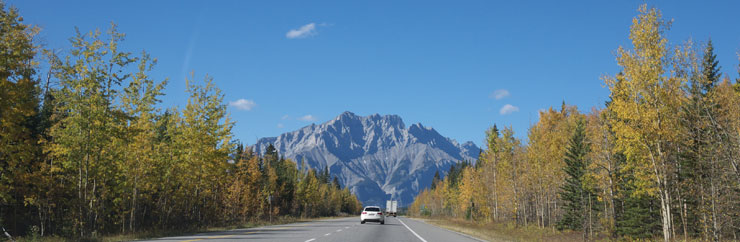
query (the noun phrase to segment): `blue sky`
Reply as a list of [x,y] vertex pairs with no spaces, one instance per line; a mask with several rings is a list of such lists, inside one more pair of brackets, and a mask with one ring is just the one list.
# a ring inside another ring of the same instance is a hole
[[537,110],[560,105],[562,101],[579,106],[582,112],[603,104],[609,94],[599,77],[618,72],[614,52],[620,45],[628,46],[628,29],[640,3],[661,8],[665,19],[675,19],[668,35],[670,42],[677,45],[690,38],[702,44],[711,36],[724,73],[736,79],[740,44],[740,1],[473,1],[207,1],[66,1],[8,0],[8,4],[18,7],[26,22],[42,27],[40,40],[46,47],[61,50],[69,49],[68,38],[73,36],[75,25],[83,31],[107,28],[112,20],[127,37],[122,48],[135,52],[145,50],[160,61],[152,74],[159,79],[171,78],[162,105],[184,107],[186,102],[184,77],[193,70],[198,80],[208,73],[224,92],[231,116],[236,121],[235,138],[252,145],[259,137],[275,136],[313,123],[322,123],[347,110],[365,116],[374,113],[400,115],[407,125],[419,122],[461,142],[472,141],[479,145],[483,143],[485,129],[494,124],[513,127],[518,137],[525,138],[528,127],[537,121]]

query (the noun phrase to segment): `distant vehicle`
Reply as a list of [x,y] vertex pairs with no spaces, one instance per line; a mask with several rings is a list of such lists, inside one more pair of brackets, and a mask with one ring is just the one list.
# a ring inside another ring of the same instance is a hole
[[361,216],[361,224],[363,224],[366,222],[379,222],[381,225],[385,223],[384,222],[385,217],[381,210],[381,208],[377,206],[368,206],[363,209]]
[[387,200],[386,207],[386,214],[389,216],[397,217],[397,201],[393,200]]

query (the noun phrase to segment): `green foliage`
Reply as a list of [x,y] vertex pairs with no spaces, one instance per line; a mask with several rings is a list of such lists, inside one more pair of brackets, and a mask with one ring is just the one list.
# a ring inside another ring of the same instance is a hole
[[[710,39],[699,58],[691,41],[681,46],[671,46],[665,36],[672,22],[663,20],[660,10],[641,5],[630,29],[631,49],[619,47],[616,60],[622,69],[616,76],[604,78],[611,93],[604,109],[595,108],[583,117],[576,108],[563,104],[559,110],[551,109],[539,112],[539,120],[529,128],[527,144],[522,145],[510,137],[508,129],[501,133],[495,125],[486,131],[486,147],[475,166],[464,169],[452,168],[448,176],[420,193],[409,208],[411,215],[441,216],[494,224],[502,222],[525,227],[529,225],[583,231],[581,240],[609,236],[618,239],[656,239],[661,235],[665,241],[694,239],[720,241],[737,239],[740,234],[740,163],[737,157],[740,147],[740,81],[722,80],[718,59]],[[560,188],[560,193],[552,193],[553,187]]]
[[634,177],[630,175],[625,176],[620,195],[622,198],[618,205],[618,213],[616,221],[616,234],[623,237],[639,239],[653,238],[661,233],[660,208],[655,197],[651,197],[641,194],[636,194],[636,188],[632,182],[634,182]]
[[300,171],[294,161],[280,157],[273,146],[262,158],[250,149],[233,141],[232,126],[221,93],[212,77],[206,76],[202,82],[195,82],[193,76],[186,80],[188,103],[182,110],[172,108],[162,111],[158,106],[167,81],[156,81],[149,75],[157,61],[144,52],[137,56],[119,47],[125,36],[117,31],[115,24],[105,33],[98,30],[83,34],[78,30],[76,36],[70,39],[71,49],[68,55],[60,56],[57,52],[45,51],[51,67],[41,103],[40,87],[37,79],[36,46],[32,43],[38,29],[24,24],[15,9],[6,10],[0,1],[0,114],[0,224],[13,235],[52,236],[81,240],[112,234],[136,234],[148,231],[186,230],[207,226],[263,221],[275,216],[333,216],[343,214],[355,214],[362,208],[357,198],[335,178],[332,183],[327,169],[319,180],[314,170]]
[[584,182],[584,177],[587,171],[588,164],[587,155],[590,150],[589,146],[585,141],[585,125],[584,120],[578,120],[572,138],[570,139],[569,146],[564,158],[565,166],[563,169],[567,175],[564,183],[561,187],[560,196],[564,203],[564,214],[556,226],[560,230],[566,229],[575,230],[585,229],[587,221],[587,215],[590,213],[589,208],[598,208],[598,205],[589,204],[589,202],[596,202],[596,197],[594,188],[588,187]]
[[719,62],[715,53],[714,52],[714,48],[711,39],[709,39],[707,45],[704,50],[704,54],[702,60],[701,68],[702,68],[701,74],[702,78],[702,86],[704,93],[708,93],[719,83],[721,75],[720,69]]
[[[186,80],[188,103],[184,108],[160,110],[158,105],[167,81],[155,81],[149,75],[157,61],[145,52],[137,56],[119,47],[125,37],[113,24],[108,31],[79,32],[70,40],[71,48],[65,52],[45,51],[51,68],[42,88],[38,73],[38,46],[33,43],[39,29],[25,24],[17,10],[0,3],[0,224],[14,235],[55,236],[79,240],[110,234],[132,234],[147,230],[175,230],[267,220],[280,216],[307,217],[356,214],[363,206],[326,166],[316,170],[282,157],[272,144],[262,156],[233,140],[232,125],[223,101],[224,97],[211,76],[197,83],[193,75]],[[583,230],[584,239],[595,233],[613,234],[628,239],[652,239],[662,234],[665,240],[674,240],[681,232],[687,240],[733,240],[740,234],[740,161],[740,80],[723,79],[711,39],[699,59],[690,42],[684,47],[671,47],[664,36],[671,23],[663,20],[660,11],[642,6],[629,31],[633,49],[619,48],[617,60],[622,69],[616,76],[604,78],[611,92],[607,108],[582,115],[575,106],[561,105],[560,109],[541,110],[539,120],[529,130],[526,144],[515,137],[511,126],[500,131],[496,125],[486,131],[486,147],[473,167],[468,160],[452,166],[444,179],[436,172],[430,189],[422,191],[409,208],[410,215],[455,217],[479,223],[494,222],[513,226]]]
[[430,188],[431,190],[435,189],[437,185],[441,180],[440,173],[439,175],[439,170],[437,170],[434,175],[432,181]]
[[0,1],[0,224],[12,231],[21,231],[32,224],[32,220],[26,218],[35,217],[34,211],[27,204],[33,204],[37,203],[34,193],[38,192],[36,172],[41,165],[41,148],[38,143],[41,137],[41,117],[39,111],[40,106],[38,81],[36,75],[37,62],[36,57],[37,47],[34,43],[34,39],[38,32],[37,28],[24,24],[22,18],[15,8],[6,9],[5,4]]
[[461,162],[453,164],[449,169],[447,176],[444,178],[447,180],[449,185],[454,188],[458,186],[462,178],[463,171],[466,167],[470,166],[470,162],[466,161],[461,161]]

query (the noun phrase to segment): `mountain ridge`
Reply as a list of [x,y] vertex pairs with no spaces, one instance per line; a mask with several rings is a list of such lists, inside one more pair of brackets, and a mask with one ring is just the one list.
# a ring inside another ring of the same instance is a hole
[[430,185],[434,173],[446,174],[450,166],[464,160],[474,161],[480,150],[474,143],[469,141],[461,144],[454,140],[443,136],[431,127],[425,127],[420,122],[407,127],[399,115],[380,115],[376,113],[368,116],[359,116],[349,111],[345,111],[333,119],[321,124],[311,124],[294,131],[284,133],[276,137],[260,138],[253,147],[258,154],[262,155],[271,143],[281,155],[300,163],[304,161],[308,167],[319,170],[327,166],[331,176],[336,176],[342,185],[348,187],[366,205],[382,205],[386,199],[397,199],[401,205],[409,204],[419,192]]

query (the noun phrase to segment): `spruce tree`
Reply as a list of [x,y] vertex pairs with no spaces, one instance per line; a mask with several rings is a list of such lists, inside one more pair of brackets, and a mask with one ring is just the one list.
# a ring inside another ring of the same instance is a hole
[[11,7],[7,9],[2,1],[0,1],[0,224],[13,233],[26,233],[23,228],[31,224],[36,217],[29,205],[38,206],[34,192],[38,167],[41,148],[38,142],[41,130],[39,112],[40,102],[38,95],[39,87],[36,72],[37,68],[36,47],[33,40],[38,32],[37,28],[23,23],[23,19],[17,9]]
[[265,151],[263,158],[265,164],[269,164],[270,166],[274,166],[277,162],[279,160],[278,153],[276,149],[273,144],[269,144]]
[[433,178],[431,186],[431,190],[433,190],[435,189],[437,185],[441,180],[439,172],[439,170],[437,170]]
[[634,176],[632,175],[633,171],[620,172],[619,187],[620,192],[619,196],[620,198],[616,206],[618,206],[616,220],[616,235],[633,239],[645,239],[654,237],[660,233],[662,225],[660,219],[660,209],[654,198],[645,194],[636,193],[637,189],[634,184],[635,180]]
[[709,39],[706,47],[704,53],[702,64],[702,77],[705,79],[702,86],[705,93],[710,91],[719,81],[721,76],[719,62],[715,53],[714,52],[714,48],[711,39]]
[[328,169],[328,166],[325,166],[324,169],[323,178],[322,182],[328,184],[330,183],[330,173]]
[[583,214],[587,214],[589,196],[593,196],[590,190],[584,189],[583,180],[587,166],[586,155],[589,151],[589,147],[585,140],[585,125],[583,119],[577,121],[575,131],[570,141],[570,145],[566,153],[564,161],[566,165],[563,169],[567,176],[565,182],[561,187],[560,195],[564,202],[564,207],[565,213],[561,220],[557,222],[557,228],[560,230],[566,229],[577,230],[584,228],[584,222],[586,218]]
[[474,168],[477,169],[481,169],[481,168],[483,164],[484,157],[483,153],[483,149],[480,149],[479,152],[477,160],[476,159]]
[[332,184],[337,190],[341,190],[341,185],[339,181],[338,182],[338,177],[334,176],[332,183]]
[[[710,119],[715,116],[717,106],[709,96],[719,81],[721,74],[712,43],[710,38],[705,48],[701,64],[701,71],[691,77],[688,90],[689,97],[683,107],[681,120],[687,136],[680,153],[677,169],[677,201],[679,205],[680,224],[685,240],[690,236],[694,236],[700,232],[702,227],[699,211],[706,210],[700,202],[705,195],[701,186],[707,182],[707,177],[711,176],[710,163],[719,148],[712,144],[715,136],[712,132]],[[705,228],[708,221],[704,220]]]

